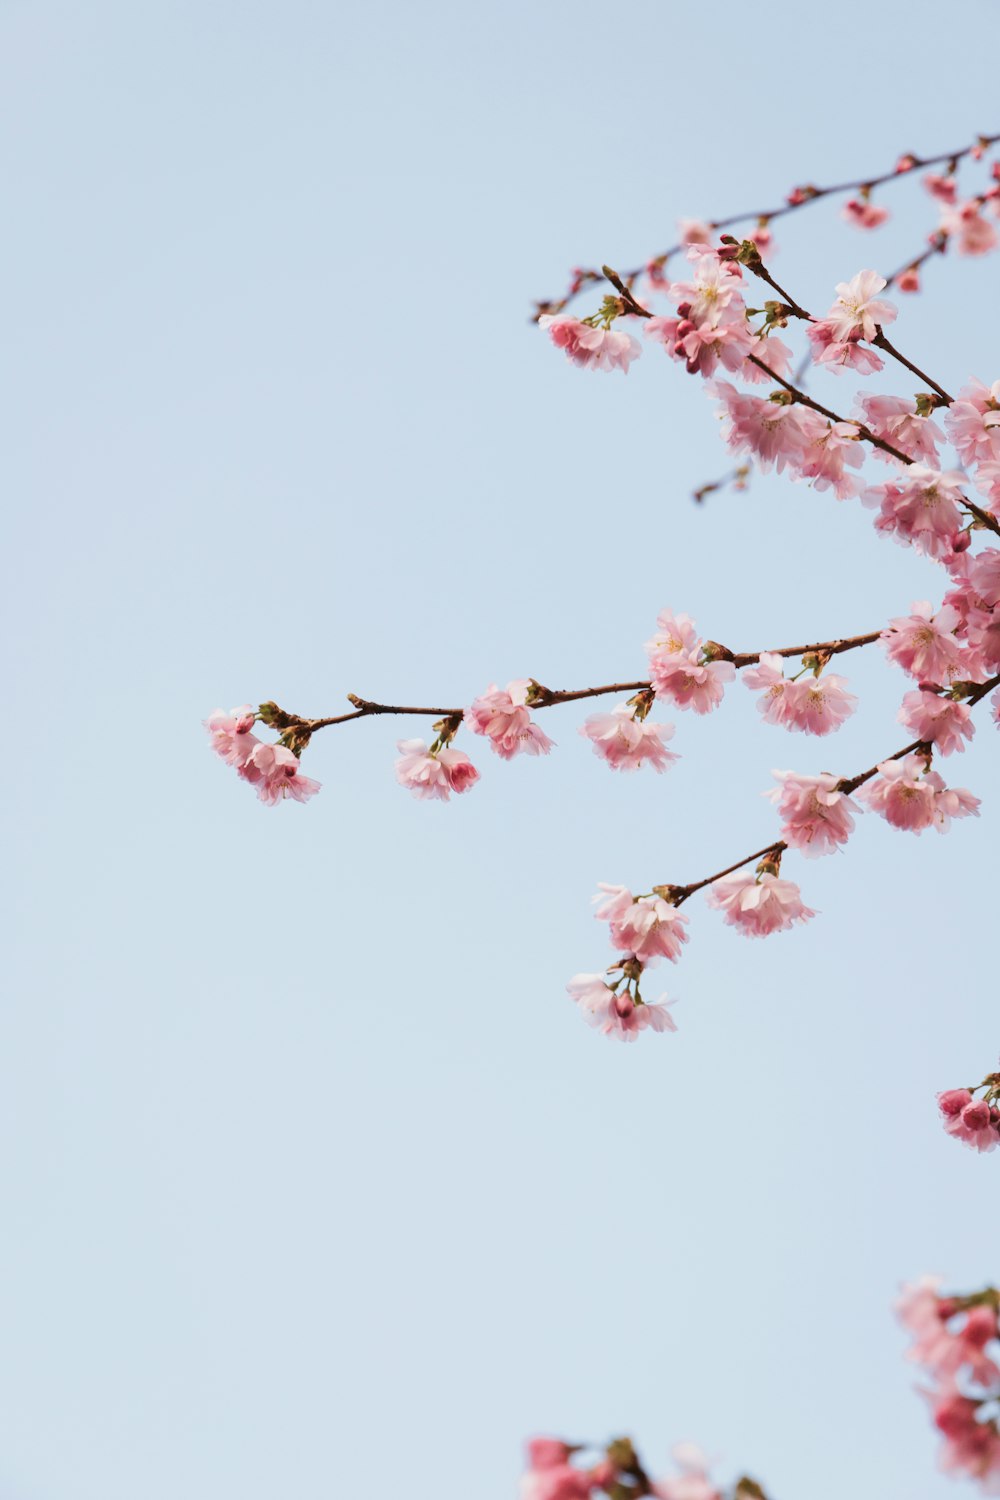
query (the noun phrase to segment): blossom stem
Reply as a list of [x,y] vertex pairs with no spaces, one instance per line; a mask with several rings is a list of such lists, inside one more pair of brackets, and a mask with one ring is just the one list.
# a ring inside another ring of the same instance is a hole
[[778,840],[746,856],[725,868],[696,882],[683,886],[671,886],[673,904],[677,907],[698,891],[747,865],[755,860],[759,860],[770,854],[781,854],[789,847],[785,841]]
[[[354,710],[340,715],[310,719],[278,711],[283,722],[300,727],[310,735],[323,728],[377,715],[404,715],[430,717],[436,719],[462,719],[465,710],[460,707],[426,707],[385,704],[349,694],[349,699],[355,706]],[[873,643],[881,637],[881,629],[851,637],[777,648],[769,652],[733,652],[715,642],[711,643],[713,659],[731,661],[738,670],[757,663],[764,653],[786,658],[812,654],[832,656]],[[624,681],[572,690],[555,690],[536,684],[529,706],[538,709],[580,700],[615,694],[649,691],[652,685],[649,680]]]

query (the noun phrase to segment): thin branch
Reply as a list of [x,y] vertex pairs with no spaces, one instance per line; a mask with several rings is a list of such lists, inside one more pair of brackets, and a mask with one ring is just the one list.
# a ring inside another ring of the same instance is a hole
[[672,904],[679,906],[692,895],[705,887],[742,868],[753,861],[762,859],[770,854],[779,855],[789,847],[785,841],[778,840],[709,876],[685,886],[664,887],[672,892]]
[[879,325],[875,338],[871,341],[874,346],[883,350],[914,374],[937,394],[945,405],[951,405],[954,399],[937,383],[891,344]]
[[[787,215],[837,193],[871,189],[889,182],[909,176],[919,169],[946,163],[956,165],[973,152],[981,152],[1000,141],[1000,134],[977,136],[972,143],[957,151],[919,157],[912,153],[906,153],[891,170],[877,175],[822,187],[810,185],[797,188],[781,206],[774,209],[735,214],[706,222],[711,230],[719,230],[752,220],[769,222]],[[600,274],[593,269],[576,272],[573,286],[564,298],[536,302],[535,319],[545,313],[561,312],[586,286],[600,281]],[[931,248],[887,278],[890,286],[904,270],[921,264],[945,246],[932,244]],[[686,247],[678,242],[647,262],[663,264]],[[631,284],[646,270],[646,264],[624,273],[624,279]],[[905,170],[900,170],[900,160],[909,163]]]
[[[354,711],[339,715],[310,719],[286,712],[271,704],[268,719],[277,729],[296,728],[309,735],[327,727],[377,715],[404,715],[446,719],[462,719],[465,709],[461,707],[426,707],[386,704],[349,694],[347,699],[355,705]],[[854,636],[754,652],[734,652],[716,642],[706,642],[712,660],[731,661],[739,669],[758,663],[763,653],[791,658],[809,655],[826,658],[871,644],[880,638],[882,631],[878,630]],[[652,692],[650,680],[634,680],[569,690],[552,690],[534,681],[529,706],[535,710],[560,704],[613,694]]]

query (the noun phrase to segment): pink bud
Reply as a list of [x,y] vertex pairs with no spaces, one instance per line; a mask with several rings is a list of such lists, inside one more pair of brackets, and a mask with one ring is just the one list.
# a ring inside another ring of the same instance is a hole
[[616,997],[614,1003],[614,1007],[617,1014],[622,1020],[627,1019],[633,1014],[635,1007],[630,994],[626,991]]

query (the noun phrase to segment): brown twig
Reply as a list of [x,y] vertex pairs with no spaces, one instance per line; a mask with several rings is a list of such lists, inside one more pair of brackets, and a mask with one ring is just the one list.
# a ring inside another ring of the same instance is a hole
[[[446,719],[461,719],[466,711],[460,707],[426,707],[386,704],[349,694],[347,699],[355,705],[353,711],[339,715],[310,719],[286,712],[271,704],[268,719],[278,729],[297,728],[310,735],[324,728],[368,717],[382,715],[404,715]],[[802,645],[774,648],[770,651],[734,652],[715,642],[705,643],[710,649],[710,659],[731,661],[739,670],[758,662],[764,653],[786,658],[810,655],[829,657],[873,643],[883,632],[877,631]],[[565,703],[614,694],[649,692],[653,686],[649,680],[635,680],[570,690],[553,690],[533,681],[529,707],[540,709]]]
[[[774,209],[735,214],[706,222],[711,230],[719,230],[750,221],[767,222],[780,218],[837,193],[873,189],[891,181],[910,176],[916,170],[944,163],[956,164],[975,151],[983,151],[1000,141],[1000,134],[977,136],[973,142],[960,150],[921,157],[907,152],[891,170],[877,175],[822,187],[808,186],[797,189],[791,200]],[[584,287],[600,281],[600,273],[589,269],[576,272],[574,284],[565,297],[536,302],[535,320],[544,313],[562,312]],[[915,259],[908,262],[886,280],[891,285],[905,269],[920,265],[944,248],[944,244],[933,244]],[[647,264],[664,263],[685,248],[679,242],[651,259]],[[623,274],[626,282],[632,283],[647,269],[645,264]],[[909,163],[905,171],[898,169],[901,159]]]

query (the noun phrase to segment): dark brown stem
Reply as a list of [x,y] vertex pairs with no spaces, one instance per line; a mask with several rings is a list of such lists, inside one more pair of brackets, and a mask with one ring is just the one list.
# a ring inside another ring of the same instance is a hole
[[927,742],[918,740],[889,755],[883,757],[880,761],[867,770],[851,778],[846,778],[839,781],[836,789],[849,795],[869,780],[878,772],[879,766],[887,761],[901,759],[911,753],[923,752],[929,754],[933,747]]
[[[298,726],[310,735],[324,728],[367,717],[382,715],[404,715],[428,717],[435,719],[463,718],[464,708],[406,706],[381,703],[350,694],[349,701],[356,705],[353,711],[339,715],[313,719],[281,713],[282,724]],[[738,670],[758,662],[762,654],[794,657],[810,654],[831,656],[869,644],[880,638],[881,630],[865,634],[796,646],[775,648],[768,653],[762,651],[735,653],[712,642],[712,658],[734,662]],[[614,694],[650,691],[651,683],[647,680],[633,680],[571,690],[553,690],[535,683],[529,707],[539,709],[570,702]]]
[[788,847],[786,842],[779,840],[741,859],[721,870],[696,882],[683,886],[672,886],[672,903],[678,906],[699,890],[742,868],[753,861],[762,859],[769,854],[782,854]]
[[892,345],[879,325],[875,338],[871,341],[874,346],[883,350],[914,374],[937,394],[945,405],[951,405],[954,399],[936,382]]

